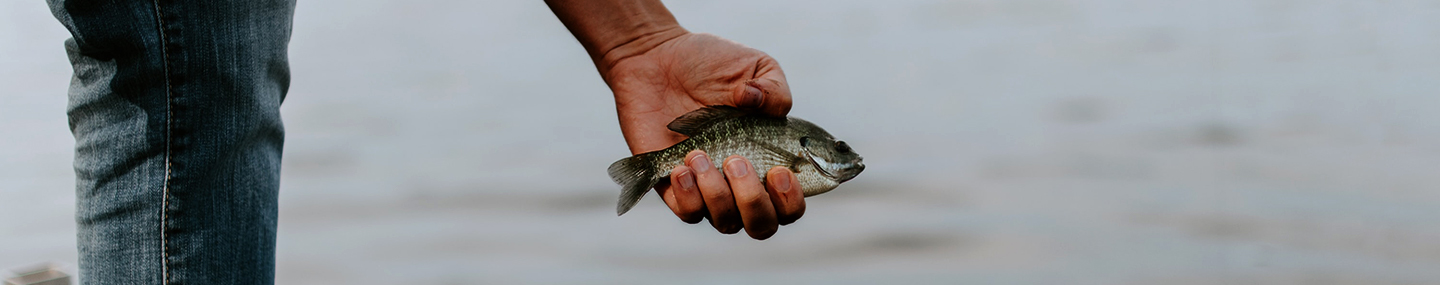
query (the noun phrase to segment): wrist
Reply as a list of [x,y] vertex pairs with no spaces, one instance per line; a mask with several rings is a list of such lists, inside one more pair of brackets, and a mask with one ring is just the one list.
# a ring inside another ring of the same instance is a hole
[[670,40],[688,33],[658,0],[625,1],[621,0],[546,0],[547,4],[566,27],[584,47],[601,74],[605,75],[614,64],[624,59],[645,53]]
[[595,63],[597,68],[603,75],[607,75],[616,64],[628,58],[644,54],[672,40],[690,33],[677,24],[672,25],[660,26],[641,32],[625,36],[623,42],[607,49],[601,53],[591,53],[592,59]]

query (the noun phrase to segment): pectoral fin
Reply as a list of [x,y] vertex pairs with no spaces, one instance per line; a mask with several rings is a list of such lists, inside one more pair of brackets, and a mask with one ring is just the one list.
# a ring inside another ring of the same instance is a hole
[[751,139],[750,143],[759,146],[765,150],[759,159],[763,159],[767,161],[773,162],[774,165],[787,167],[793,172],[797,172],[799,164],[807,159],[796,153],[792,153],[785,149],[770,143]]

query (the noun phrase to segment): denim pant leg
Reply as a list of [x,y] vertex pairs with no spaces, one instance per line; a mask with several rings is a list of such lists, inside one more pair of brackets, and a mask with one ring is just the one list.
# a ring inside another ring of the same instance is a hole
[[71,130],[76,139],[77,214],[80,273],[83,284],[273,284],[279,174],[283,137],[279,108],[288,87],[289,75],[286,53],[294,7],[294,0],[184,1],[130,1],[50,0],[52,11],[73,36],[65,45],[74,69],[68,112]]

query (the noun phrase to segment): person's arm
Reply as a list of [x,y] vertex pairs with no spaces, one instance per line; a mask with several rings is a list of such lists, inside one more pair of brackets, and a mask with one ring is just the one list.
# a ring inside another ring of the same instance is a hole
[[[622,132],[632,153],[636,154],[665,148],[683,140],[684,136],[667,130],[666,125],[676,117],[708,105],[729,105],[773,116],[785,116],[791,106],[791,97],[784,75],[776,61],[762,52],[713,35],[690,33],[683,28],[658,0],[546,0],[547,4],[587,51],[602,77],[614,94]],[[727,158],[722,166],[713,166],[703,152],[696,151],[687,156],[686,165],[673,168],[670,182],[656,187],[657,193],[682,221],[694,224],[707,217],[716,229],[725,234],[736,233],[743,227],[752,238],[765,239],[773,235],[779,225],[789,224],[803,215],[805,205],[801,191],[793,173],[782,167],[771,168],[763,185],[754,171],[733,171],[752,169],[748,161],[738,156]]]
[[605,1],[547,0],[546,2],[561,21],[584,47],[602,76],[606,75],[613,63],[649,51],[664,42],[688,33],[678,23],[660,1]]

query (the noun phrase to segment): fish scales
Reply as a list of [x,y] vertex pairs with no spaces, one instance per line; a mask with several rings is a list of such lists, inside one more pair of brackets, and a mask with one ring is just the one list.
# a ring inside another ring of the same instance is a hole
[[717,167],[722,166],[725,159],[733,155],[739,155],[749,160],[763,182],[769,169],[778,166],[787,167],[794,173],[805,197],[827,192],[858,175],[865,168],[861,158],[845,142],[836,140],[826,131],[810,122],[793,117],[779,118],[749,114],[732,107],[710,106],[683,115],[668,126],[672,131],[690,136],[685,140],[665,149],[640,154],[615,162],[608,170],[613,180],[623,186],[617,209],[618,214],[625,213],[656,184],[668,180],[672,168],[684,164],[685,155],[694,150],[703,150]]
[[[664,150],[662,155],[652,158],[659,168],[664,169],[663,173],[656,172],[656,176],[669,177],[669,170],[684,163],[684,158],[690,151],[698,149],[705,152],[715,166],[722,166],[724,160],[732,155],[739,155],[748,158],[762,179],[772,166],[787,166],[788,161],[781,161],[778,157],[760,154],[764,149],[749,142],[747,138],[754,138],[755,140],[776,142],[777,146],[795,153],[799,151],[798,143],[778,142],[785,134],[783,119],[759,120],[755,118],[740,118],[715,127],[713,132],[705,132]],[[746,128],[740,127],[747,125],[753,126]]]

